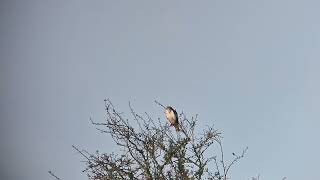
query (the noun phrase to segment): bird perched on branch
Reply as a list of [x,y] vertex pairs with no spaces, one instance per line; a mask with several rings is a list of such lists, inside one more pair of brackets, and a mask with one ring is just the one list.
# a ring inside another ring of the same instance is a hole
[[166,118],[167,118],[171,125],[172,126],[174,126],[176,130],[176,131],[180,131],[179,126],[178,115],[175,109],[174,110],[171,106],[167,106],[165,109]]

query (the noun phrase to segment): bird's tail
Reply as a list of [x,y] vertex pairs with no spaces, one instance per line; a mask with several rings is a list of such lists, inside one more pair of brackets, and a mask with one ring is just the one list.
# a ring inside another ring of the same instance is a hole
[[176,130],[176,131],[180,131],[179,124],[175,124],[174,126]]

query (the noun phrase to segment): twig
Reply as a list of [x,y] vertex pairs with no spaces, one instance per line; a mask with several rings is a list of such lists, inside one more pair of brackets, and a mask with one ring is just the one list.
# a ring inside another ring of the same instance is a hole
[[155,103],[163,107],[163,108],[167,108],[165,106],[160,103],[156,100],[155,99]]
[[52,171],[48,171],[49,174],[57,180],[60,180],[60,178],[55,175]]

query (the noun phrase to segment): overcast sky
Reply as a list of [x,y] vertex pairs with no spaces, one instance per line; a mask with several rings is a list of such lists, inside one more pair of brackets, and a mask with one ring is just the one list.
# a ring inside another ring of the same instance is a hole
[[46,171],[51,170],[64,180],[84,180],[88,178],[81,171],[85,168],[81,156],[72,149],[73,144],[92,152],[98,149],[104,152],[118,152],[110,137],[97,132],[89,121],[89,117],[102,122],[104,118],[103,98],[110,98],[120,111],[129,112],[128,101],[131,101],[137,112],[148,112],[155,117],[163,116],[162,110],[153,102],[156,98],[160,103],[173,105],[179,112],[183,111],[190,115],[199,114],[199,126],[214,125],[223,132],[226,153],[231,156],[231,152],[241,152],[244,147],[249,147],[246,157],[231,170],[232,179],[248,180],[253,176],[260,174],[262,180],[279,180],[285,176],[290,180],[313,179],[320,179],[319,169],[320,105],[320,20],[319,1],[303,0],[267,0],[263,1],[249,0],[176,1],[172,0],[150,1],[68,0],[39,0],[19,1],[1,1],[0,9],[1,27],[0,93],[1,93],[0,179],[27,180],[39,180],[52,179]]

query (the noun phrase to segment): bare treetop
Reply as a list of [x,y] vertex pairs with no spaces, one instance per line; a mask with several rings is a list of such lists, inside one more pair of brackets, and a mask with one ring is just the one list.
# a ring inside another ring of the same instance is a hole
[[[142,114],[136,113],[130,103],[129,104],[131,119],[125,119],[123,114],[117,110],[109,99],[105,99],[105,104],[106,116],[105,121],[100,123],[91,121],[100,132],[109,134],[112,138],[115,144],[121,148],[120,154],[112,153],[102,153],[97,152],[92,154],[73,146],[85,159],[88,167],[83,171],[87,172],[89,179],[99,179],[103,180],[114,179],[136,180],[140,179],[157,180],[186,179],[184,180],[199,179],[226,180],[231,167],[240,159],[244,156],[247,148],[239,155],[233,154],[233,160],[230,162],[226,162],[221,139],[221,133],[211,125],[199,132],[195,129],[197,122],[197,116],[189,118],[188,119],[184,113],[176,114],[179,119],[175,119],[180,123],[174,125],[179,127],[179,131],[171,127],[171,124],[161,118],[155,120],[146,112]],[[208,154],[208,148],[213,148],[217,149],[218,154]],[[166,107],[156,101],[155,102],[164,108]]]

